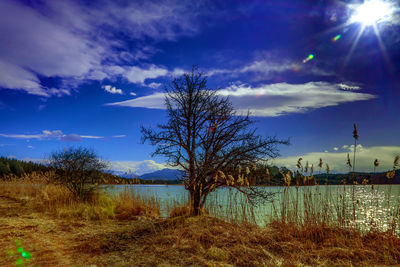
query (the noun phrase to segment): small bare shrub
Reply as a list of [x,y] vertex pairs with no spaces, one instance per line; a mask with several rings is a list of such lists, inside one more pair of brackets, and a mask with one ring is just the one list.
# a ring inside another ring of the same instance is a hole
[[84,201],[88,201],[93,193],[95,188],[93,185],[100,179],[99,173],[107,167],[107,163],[103,161],[91,150],[82,147],[78,148],[71,148],[61,151],[52,153],[49,160],[51,167],[55,169],[55,179],[51,181],[60,184],[64,186],[73,193],[76,198]]

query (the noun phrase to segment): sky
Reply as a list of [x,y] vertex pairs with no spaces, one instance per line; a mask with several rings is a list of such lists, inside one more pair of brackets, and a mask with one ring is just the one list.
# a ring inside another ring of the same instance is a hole
[[155,148],[141,142],[140,126],[150,127],[167,121],[163,103],[163,87],[175,77],[179,77],[195,65],[208,75],[208,87],[229,98],[238,112],[250,110],[261,135],[275,135],[283,139],[290,138],[291,146],[280,147],[281,156],[272,163],[294,169],[299,157],[315,166],[321,157],[334,173],[347,171],[346,155],[354,150],[353,123],[357,124],[359,135],[356,166],[358,171],[372,171],[375,158],[380,160],[379,170],[384,171],[392,168],[394,156],[400,154],[400,31],[399,2],[371,0],[374,7],[366,10],[364,1],[311,0],[231,1],[133,1],[105,0],[97,1],[49,0],[31,1],[1,0],[0,6],[0,156],[29,160],[45,159],[54,151],[73,146],[91,147],[104,159],[110,161],[112,170],[132,171],[139,175],[166,167],[164,158],[150,156]]

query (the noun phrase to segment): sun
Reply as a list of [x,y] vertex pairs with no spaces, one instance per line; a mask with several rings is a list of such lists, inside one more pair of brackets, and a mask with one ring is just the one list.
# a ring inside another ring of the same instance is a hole
[[388,1],[382,0],[365,0],[363,4],[357,5],[349,5],[349,8],[353,10],[352,15],[348,21],[347,25],[355,23],[360,23],[361,25],[360,29],[345,60],[345,66],[350,59],[363,33],[366,28],[372,28],[377,38],[380,49],[385,60],[390,67],[391,64],[390,59],[386,51],[385,45],[382,40],[378,25],[379,24],[393,20],[393,15],[395,11],[394,5]]
[[389,3],[379,0],[369,0],[360,5],[355,8],[355,12],[351,18],[351,22],[358,22],[365,26],[372,26],[377,24],[381,22],[390,20],[393,12],[392,7]]

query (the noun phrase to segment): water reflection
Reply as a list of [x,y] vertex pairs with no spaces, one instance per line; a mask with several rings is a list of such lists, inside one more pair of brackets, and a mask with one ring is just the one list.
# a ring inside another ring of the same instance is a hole
[[[245,217],[250,218],[260,225],[266,224],[273,218],[285,216],[298,221],[305,221],[311,218],[325,219],[340,225],[356,227],[365,230],[370,229],[389,230],[396,226],[400,218],[400,185],[359,185],[355,186],[331,185],[330,186],[292,187],[262,187],[269,192],[275,192],[273,199],[251,208],[245,197],[234,189],[226,188],[221,188],[211,194],[208,198],[206,207],[212,215],[228,220],[234,220],[239,221]],[[161,214],[166,217],[174,205],[183,205],[187,202],[188,194],[182,185],[116,185],[114,186],[104,186],[105,190],[115,193],[119,192],[127,188],[144,197],[154,197],[160,202]]]

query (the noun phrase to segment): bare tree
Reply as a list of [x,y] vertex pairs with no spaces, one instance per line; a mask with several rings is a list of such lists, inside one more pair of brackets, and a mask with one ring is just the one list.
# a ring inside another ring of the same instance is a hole
[[78,147],[80,148],[72,148],[66,149],[52,153],[49,159],[49,166],[55,169],[56,174],[54,182],[60,183],[69,189],[74,195],[76,197],[82,200],[87,200],[91,195],[94,189],[93,185],[100,177],[100,172],[106,168],[108,164],[100,159],[99,158],[94,151],[86,148]]
[[208,194],[217,188],[223,186],[231,186],[245,194],[252,203],[259,197],[266,198],[270,195],[264,191],[250,185],[248,180],[249,168],[258,162],[265,161],[267,157],[273,158],[278,156],[277,145],[290,143],[284,140],[279,140],[275,137],[262,137],[256,134],[256,128],[252,127],[255,121],[249,117],[249,112],[243,116],[237,114],[228,98],[218,96],[216,91],[207,88],[207,77],[194,67],[191,73],[186,73],[181,77],[175,79],[165,87],[165,102],[168,118],[168,124],[158,125],[158,130],[142,127],[142,142],[149,141],[150,144],[157,146],[153,155],[161,155],[167,158],[169,164],[183,169],[185,185],[190,195],[191,215],[199,215],[206,201]]

